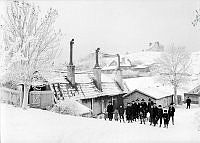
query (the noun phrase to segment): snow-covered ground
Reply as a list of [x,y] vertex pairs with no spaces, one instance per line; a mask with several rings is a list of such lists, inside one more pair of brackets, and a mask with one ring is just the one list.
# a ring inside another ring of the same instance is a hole
[[185,105],[181,107],[176,108],[175,117],[175,125],[169,124],[169,129],[150,126],[149,124],[144,125],[139,124],[138,122],[134,123],[124,123],[105,121],[101,119],[95,119],[78,117],[66,115],[62,115],[55,113],[38,109],[32,109],[25,110],[18,108],[5,104],[1,104],[1,138],[2,143],[108,143],[123,143],[144,142],[148,143],[163,142],[168,142],[170,143],[175,142],[186,143],[184,142],[192,143],[196,143],[200,142],[200,128],[198,132],[198,124],[200,127],[200,108],[193,105],[191,110],[185,110]]

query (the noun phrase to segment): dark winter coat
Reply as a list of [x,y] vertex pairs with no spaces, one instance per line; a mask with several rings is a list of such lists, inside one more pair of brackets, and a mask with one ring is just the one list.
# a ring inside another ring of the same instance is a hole
[[133,116],[136,116],[137,106],[137,104],[135,103],[131,105],[131,111]]
[[191,99],[188,98],[186,101],[187,104],[189,105],[191,103]]
[[152,110],[152,116],[153,118],[157,117],[158,113],[158,108],[157,107],[153,107]]
[[151,102],[148,102],[147,108],[148,106],[148,112],[150,112],[151,106]]
[[138,103],[136,107],[136,112],[139,113],[140,107],[140,103]]
[[119,107],[118,110],[119,115],[124,115],[124,108],[123,107]]
[[175,108],[173,107],[169,107],[169,108],[168,112],[169,116],[174,116]]
[[169,117],[168,113],[164,113],[163,116],[164,124],[168,124],[169,120]]
[[107,108],[107,112],[109,113],[113,113],[114,111],[113,105],[108,105]]
[[131,113],[131,106],[127,106],[126,111],[126,115],[129,115],[130,117]]
[[162,108],[158,108],[158,117],[161,118],[162,118],[163,114],[163,109]]

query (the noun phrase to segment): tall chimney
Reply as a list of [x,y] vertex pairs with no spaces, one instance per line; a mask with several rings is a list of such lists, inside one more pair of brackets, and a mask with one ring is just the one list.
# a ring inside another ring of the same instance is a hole
[[96,54],[96,63],[93,69],[94,76],[94,80],[97,87],[100,91],[102,90],[101,81],[101,69],[99,65],[98,55],[100,48],[97,48],[95,52]]
[[120,56],[121,55],[117,54],[118,61],[118,65],[117,69],[120,70]]
[[73,38],[70,42],[70,60],[69,65],[73,65],[73,50],[74,40]]
[[122,78],[122,71],[120,65],[120,56],[121,55],[117,54],[118,62],[118,66],[116,71],[115,80],[122,90],[124,90],[124,88]]
[[68,73],[67,71],[67,76],[70,81],[72,84],[73,85],[75,85],[75,66],[73,64],[73,50],[74,40],[73,38],[70,42],[70,61],[68,67],[67,65],[67,69]]

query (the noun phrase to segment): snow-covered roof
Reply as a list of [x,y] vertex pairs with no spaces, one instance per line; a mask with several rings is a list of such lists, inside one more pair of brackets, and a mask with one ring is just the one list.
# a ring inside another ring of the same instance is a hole
[[127,55],[127,58],[130,59],[133,64],[135,63],[139,63],[145,65],[150,65],[155,63],[157,58],[159,58],[162,52],[157,52],[145,51],[143,52],[137,52]]
[[[173,88],[167,85],[163,85],[157,82],[155,78],[156,77],[140,77],[136,78],[132,78],[126,79],[124,80],[126,84],[130,90],[130,91],[134,91],[136,89],[145,93],[148,95],[157,99],[172,95],[173,93]],[[183,89],[178,89],[177,93],[178,95],[182,95],[187,92],[190,91],[186,88],[181,88]]]
[[101,74],[101,79],[102,91],[98,90],[94,83],[93,84],[92,78],[94,78],[94,75],[91,73],[87,73],[89,74],[79,74],[79,81],[82,79],[87,79],[85,80],[89,82],[85,82],[80,82],[78,83],[77,88],[78,86],[78,92],[75,93],[74,99],[85,99],[94,98],[102,96],[112,96],[122,94],[124,93],[116,83],[116,81],[114,79],[114,75],[111,75]]
[[94,98],[102,96],[101,92],[99,91],[93,83],[80,83],[82,84],[78,84],[78,91],[73,98],[77,100],[80,99],[85,99]]
[[138,65],[133,68],[135,69],[143,69],[149,67],[145,65]]
[[91,83],[92,81],[93,80],[89,77],[88,73],[76,73],[75,76],[75,82],[78,83]]
[[50,83],[68,83],[68,82],[65,78],[65,76],[68,74],[59,72],[51,71],[53,72],[43,73],[44,78]]

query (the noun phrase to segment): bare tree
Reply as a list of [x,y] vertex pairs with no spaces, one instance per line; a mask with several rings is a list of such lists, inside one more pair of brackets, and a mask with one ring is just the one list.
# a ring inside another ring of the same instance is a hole
[[177,89],[181,87],[183,85],[188,82],[190,73],[190,62],[191,64],[190,58],[190,54],[186,51],[184,47],[176,47],[172,45],[170,48],[166,49],[161,56],[157,61],[157,66],[155,69],[155,70],[158,75],[158,82],[159,80],[162,84],[166,84],[171,86],[172,88],[173,86],[174,96],[174,103],[177,104]]
[[195,13],[195,18],[192,23],[193,26],[197,26],[200,21],[200,9],[195,11],[196,15]]
[[2,19],[4,19],[4,23],[3,27],[4,33],[4,40],[5,50],[9,53],[6,60],[9,65],[7,76],[8,80],[13,80],[17,83],[23,83],[25,86],[25,92],[22,107],[25,108],[27,107],[28,99],[28,93],[33,76],[35,71],[43,71],[47,69],[51,66],[53,61],[60,46],[59,46],[61,35],[60,31],[56,32],[53,26],[54,26],[55,20],[58,14],[56,10],[50,8],[45,17],[40,19],[39,15],[40,13],[39,7],[32,4],[15,0],[8,2],[7,9],[6,17]]

